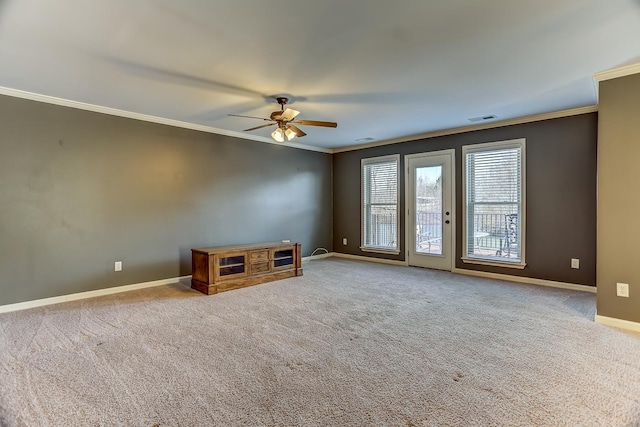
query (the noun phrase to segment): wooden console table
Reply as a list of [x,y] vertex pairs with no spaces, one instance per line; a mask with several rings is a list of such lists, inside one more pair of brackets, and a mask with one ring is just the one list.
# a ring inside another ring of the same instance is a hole
[[302,275],[301,260],[301,245],[297,243],[264,243],[260,244],[237,245],[192,249],[192,276],[191,287],[208,295],[220,292],[267,282]]

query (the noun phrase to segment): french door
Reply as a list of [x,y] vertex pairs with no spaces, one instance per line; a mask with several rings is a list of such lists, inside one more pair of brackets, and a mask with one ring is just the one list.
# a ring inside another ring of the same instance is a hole
[[405,156],[406,173],[405,180],[407,211],[406,231],[407,253],[408,265],[452,271],[455,248],[455,217],[453,201],[454,181],[454,150],[444,150],[442,151],[409,155]]

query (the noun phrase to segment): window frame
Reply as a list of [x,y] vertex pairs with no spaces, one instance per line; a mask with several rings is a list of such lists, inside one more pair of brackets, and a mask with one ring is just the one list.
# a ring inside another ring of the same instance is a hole
[[[465,263],[520,269],[526,268],[526,155],[526,138],[516,139],[468,145],[462,146],[462,202],[463,206],[462,219],[462,243],[463,247],[461,260]],[[468,254],[468,224],[467,219],[468,215],[467,192],[467,154],[477,152],[482,152],[516,148],[520,150],[520,180],[521,184],[520,193],[521,200],[519,210],[519,217],[520,261],[509,261],[502,259],[494,259]]]
[[[390,155],[366,158],[361,159],[360,183],[361,187],[360,209],[361,213],[361,224],[360,231],[361,235],[360,248],[363,252],[381,253],[388,254],[400,254],[400,193],[400,154]],[[378,246],[367,246],[365,243],[365,195],[364,180],[365,166],[370,164],[390,162],[393,161],[396,163],[396,222],[395,226],[396,244],[394,248],[387,248]]]

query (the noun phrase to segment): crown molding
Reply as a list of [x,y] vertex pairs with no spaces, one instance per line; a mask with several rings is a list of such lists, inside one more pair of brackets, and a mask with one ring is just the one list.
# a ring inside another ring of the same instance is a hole
[[482,124],[465,126],[426,133],[382,141],[345,147],[333,148],[332,153],[338,153],[350,151],[405,142],[469,132],[527,123],[565,117],[590,113],[599,111],[597,105],[583,107],[540,114]]
[[[310,151],[332,154],[398,143],[487,129],[584,114],[598,111],[597,105],[558,111],[482,124],[465,126],[369,143],[337,148],[327,148],[308,145],[279,143],[271,139],[202,125],[107,107],[14,89],[0,86],[0,95],[4,95],[19,98],[72,108],[148,122],[243,139]],[[613,78],[640,72],[640,64],[633,65],[607,71],[594,75],[594,79],[598,80],[599,75],[611,75],[606,78]],[[636,69],[632,72],[628,71]]]
[[232,131],[181,121],[144,114],[81,102],[4,87],[0,86],[0,95],[4,95],[19,98],[88,111],[137,120],[204,132],[208,133],[273,144],[286,147],[332,154],[331,150],[326,148],[297,144],[287,144],[279,143],[268,138],[260,137]]
[[598,82],[630,75],[640,73],[640,63],[636,63],[607,70],[593,74],[593,78]]

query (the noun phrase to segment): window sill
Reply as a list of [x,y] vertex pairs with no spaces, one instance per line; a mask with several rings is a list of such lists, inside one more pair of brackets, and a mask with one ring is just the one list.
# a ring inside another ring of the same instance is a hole
[[360,247],[360,249],[364,252],[378,253],[399,255],[401,251],[394,249],[390,249],[371,247]]
[[527,266],[525,262],[509,262],[483,259],[479,258],[474,258],[462,257],[462,262],[469,264],[474,264],[490,266],[509,268],[516,269],[523,269]]

